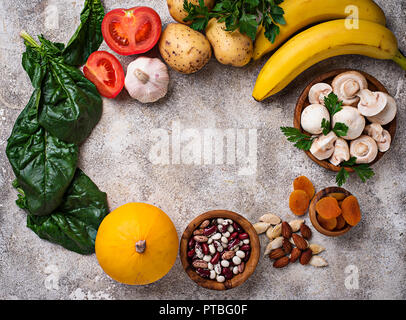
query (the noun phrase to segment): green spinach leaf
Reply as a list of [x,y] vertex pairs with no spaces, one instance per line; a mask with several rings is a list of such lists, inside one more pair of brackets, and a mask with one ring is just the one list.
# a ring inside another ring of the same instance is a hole
[[96,185],[79,169],[77,169],[75,176],[63,199],[62,204],[50,216],[42,217],[28,215],[27,220],[27,226],[35,232],[40,237],[62,246],[69,250],[82,254],[89,254],[94,253],[95,240],[98,228],[103,219],[109,212],[106,193],[100,191]]
[[42,128],[38,121],[38,112],[41,96],[41,89],[36,89],[33,93],[29,102],[17,119],[7,143],[6,153],[17,179],[18,183],[24,191],[26,198],[26,206],[30,213],[34,215],[47,215],[59,206],[65,192],[72,180],[75,172],[78,158],[78,147],[74,144],[70,144],[60,140]]
[[26,42],[27,50],[23,56],[23,66],[29,75],[33,85],[36,88],[41,88],[42,95],[40,104],[39,123],[49,132],[58,138],[66,142],[79,144],[87,138],[100,119],[102,114],[102,100],[95,86],[87,79],[84,76],[80,70],[65,63],[61,51],[63,45],[50,42],[42,36],[38,37],[42,45],[37,44],[27,33],[21,33]]
[[86,63],[87,60],[91,53],[97,51],[103,41],[103,38],[101,30],[101,26],[104,16],[104,9],[100,0],[86,0],[80,18],[82,22],[63,51],[64,62],[73,66],[80,66]]

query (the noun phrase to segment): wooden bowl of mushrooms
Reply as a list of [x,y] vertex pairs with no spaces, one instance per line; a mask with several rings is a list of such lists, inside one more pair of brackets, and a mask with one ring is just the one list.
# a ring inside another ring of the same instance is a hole
[[[352,158],[356,164],[375,164],[389,148],[395,136],[396,128],[396,118],[397,108],[395,100],[389,94],[385,87],[374,77],[364,72],[350,69],[337,69],[321,75],[312,81],[304,90],[298,100],[294,116],[294,127],[304,133],[314,137],[310,150],[304,152],[315,162],[326,169],[336,172],[340,171],[342,163],[348,161]],[[346,170],[350,172],[355,171],[350,167],[345,166]]]
[[258,263],[260,254],[260,245],[259,238],[252,224],[246,219],[237,213],[225,210],[215,210],[204,213],[197,217],[188,225],[183,234],[180,243],[180,258],[185,271],[191,279],[204,288],[215,290],[227,290],[238,286],[245,282],[251,275],[254,271]]

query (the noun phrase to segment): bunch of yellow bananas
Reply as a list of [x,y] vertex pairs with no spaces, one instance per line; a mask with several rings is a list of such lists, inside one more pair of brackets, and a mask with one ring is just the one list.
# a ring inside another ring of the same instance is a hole
[[305,27],[319,22],[323,22],[297,34],[276,50],[261,70],[254,87],[253,96],[256,100],[260,101],[284,89],[291,81],[308,68],[320,61],[335,56],[349,54],[357,54],[379,59],[389,59],[393,60],[406,70],[406,58],[399,52],[397,40],[393,33],[385,27],[386,21],[384,13],[378,5],[372,0],[285,0],[280,6],[284,9],[286,24],[280,27],[280,33],[273,44],[265,37],[264,30],[260,30],[255,43],[254,56],[255,61],[276,48],[292,35]]

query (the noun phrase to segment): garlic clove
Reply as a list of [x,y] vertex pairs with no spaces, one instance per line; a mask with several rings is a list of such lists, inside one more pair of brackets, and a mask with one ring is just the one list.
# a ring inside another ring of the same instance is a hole
[[169,82],[169,74],[166,65],[158,58],[140,57],[130,63],[127,69],[127,74],[125,80],[125,86],[131,97],[143,103],[152,103],[162,98],[167,94]]

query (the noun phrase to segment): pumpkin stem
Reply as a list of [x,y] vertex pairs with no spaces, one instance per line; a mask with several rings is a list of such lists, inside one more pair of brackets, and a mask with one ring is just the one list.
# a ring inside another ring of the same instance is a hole
[[139,254],[144,253],[144,252],[146,248],[146,241],[144,240],[138,240],[140,241],[136,242],[135,248],[136,246],[136,252],[141,253]]

